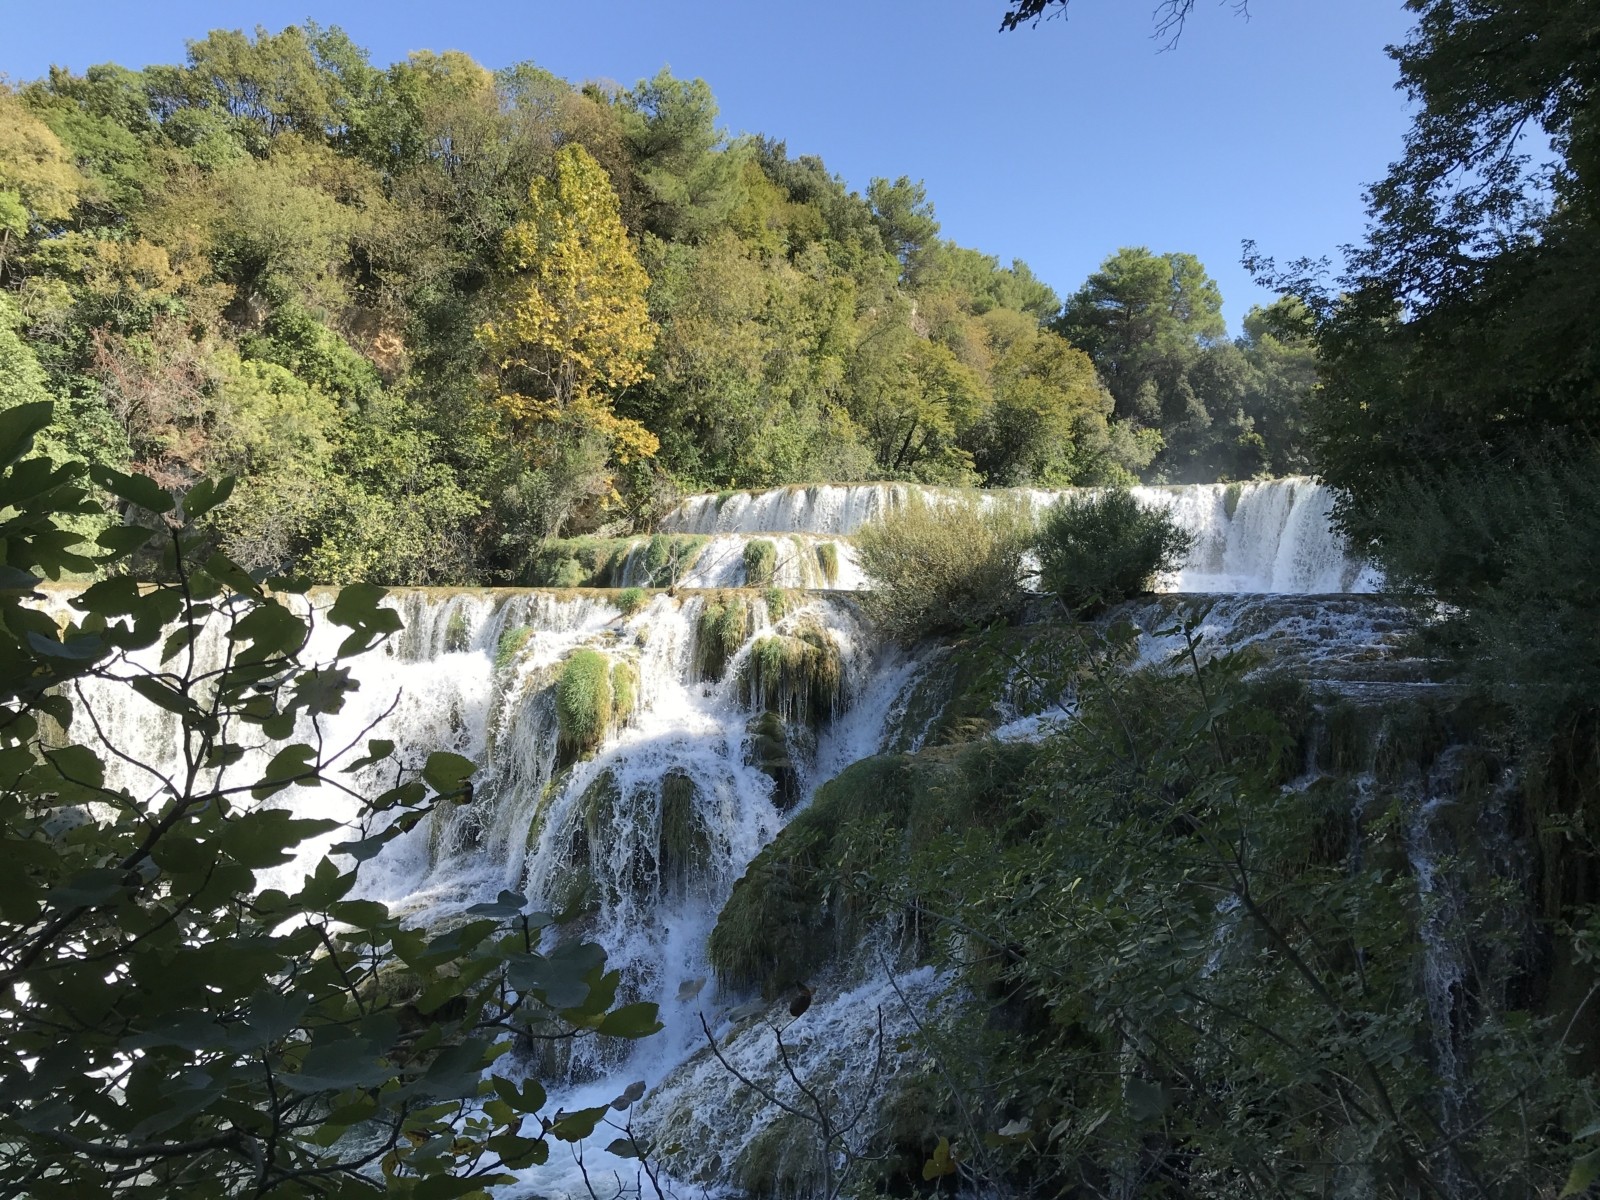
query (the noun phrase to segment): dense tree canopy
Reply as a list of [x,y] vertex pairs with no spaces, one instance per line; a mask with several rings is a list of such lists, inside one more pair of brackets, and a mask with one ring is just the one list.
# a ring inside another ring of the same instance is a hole
[[1215,286],[1192,255],[1119,250],[1067,304],[1028,268],[945,240],[924,184],[907,176],[873,179],[856,192],[814,157],[791,158],[780,140],[728,135],[708,84],[661,73],[630,88],[573,86],[528,62],[490,71],[462,53],[421,51],[381,68],[339,30],[309,23],[274,31],[216,31],[190,44],[186,62],[132,71],[109,63],[0,91],[0,277],[11,299],[4,323],[32,364],[12,386],[58,401],[50,445],[121,470],[137,465],[173,487],[217,471],[240,471],[243,518],[216,518],[224,546],[248,565],[399,582],[518,581],[545,538],[647,526],[664,501],[684,490],[874,477],[999,486],[1231,478],[1302,468],[1298,410],[1310,380],[1279,338],[1225,338]]

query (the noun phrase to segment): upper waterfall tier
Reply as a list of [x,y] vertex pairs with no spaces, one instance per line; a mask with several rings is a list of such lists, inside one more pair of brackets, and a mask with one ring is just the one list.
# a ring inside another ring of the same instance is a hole
[[[1370,565],[1353,556],[1331,522],[1333,494],[1325,484],[1303,477],[1259,482],[1134,488],[1134,494],[1144,502],[1170,509],[1180,524],[1197,538],[1185,568],[1161,583],[1166,591],[1226,593],[1327,593],[1376,591],[1382,579]],[[730,539],[766,534],[806,534],[823,537],[847,536],[901,504],[915,490],[934,503],[947,502],[959,493],[898,483],[818,485],[685,498],[662,522],[663,531],[730,538],[724,557],[735,562]],[[1081,490],[1014,489],[976,493],[987,503],[1014,496],[1038,513]]]

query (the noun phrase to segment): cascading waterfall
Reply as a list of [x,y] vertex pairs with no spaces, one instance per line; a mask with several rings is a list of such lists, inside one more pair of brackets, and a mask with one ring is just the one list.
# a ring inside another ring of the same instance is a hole
[[[689,1135],[685,1113],[722,1114],[727,1160],[758,1138],[773,1114],[704,1057],[703,1011],[740,1067],[782,1092],[770,1030],[709,984],[706,939],[735,881],[786,820],[781,791],[758,750],[767,703],[750,684],[762,638],[820,631],[838,664],[837,696],[809,719],[786,709],[784,729],[799,799],[854,761],[881,751],[924,660],[881,645],[846,594],[790,593],[775,617],[760,593],[745,593],[751,621],[719,677],[708,678],[698,647],[703,612],[717,597],[690,589],[743,583],[745,545],[760,536],[776,546],[774,586],[848,590],[863,584],[847,535],[906,496],[906,485],[828,485],[688,499],[663,523],[667,530],[710,537],[674,595],[658,594],[625,618],[610,593],[415,589],[391,594],[405,632],[354,664],[361,690],[322,729],[328,746],[388,736],[415,760],[431,749],[453,750],[479,764],[472,805],[439,812],[361,866],[359,893],[429,924],[442,924],[508,888],[555,909],[586,900],[594,910],[569,932],[605,945],[632,998],[658,1001],[666,1030],[641,1043],[608,1048],[589,1041],[538,1065],[566,1108],[605,1102],[637,1078],[653,1087],[672,1074],[670,1093],[648,1110],[653,1124]],[[1328,523],[1329,493],[1313,480],[1138,490],[1198,533],[1195,557],[1170,585],[1175,591],[1302,592],[1371,591],[1377,578],[1350,557]],[[871,1076],[881,1018],[891,1047],[905,1041],[909,1005],[929,1003],[943,984],[927,969],[895,969],[871,981],[842,976],[791,1035],[801,1076],[834,1081],[845,1108],[859,1100],[842,1081]],[[1369,599],[1278,597],[1273,600],[1223,599],[1206,619],[1213,646],[1254,642],[1302,659],[1309,645],[1388,653],[1401,620],[1391,607]],[[560,746],[554,691],[561,664],[579,647],[596,650],[633,671],[636,698],[592,754],[569,763]],[[90,683],[85,696],[133,759],[161,764],[175,753],[175,720],[119,688]],[[292,790],[277,799],[306,815],[352,820],[357,802],[329,790]],[[587,1194],[557,1154],[526,1180],[541,1195]],[[262,875],[260,886],[292,880],[347,831],[306,846],[298,862]],[[1038,712],[1017,711],[1002,736],[1039,737]],[[342,631],[324,627],[315,634],[311,656],[331,652]],[[198,655],[220,655],[222,635],[214,629],[196,645]],[[1024,492],[1036,510],[1059,501],[1059,492]],[[232,768],[242,782],[266,760],[263,754]],[[132,775],[112,781],[149,793],[153,782]],[[1151,612],[1147,628],[1170,624],[1170,615]]]
[[[1162,583],[1162,590],[1191,593],[1324,593],[1377,591],[1382,581],[1372,567],[1355,558],[1332,525],[1333,492],[1325,485],[1307,477],[1245,483],[1134,488],[1132,493],[1145,503],[1169,509],[1181,526],[1195,535],[1195,546],[1183,569]],[[716,537],[703,556],[716,564],[714,578],[690,586],[728,586],[742,581],[742,548],[751,538],[800,533],[823,539],[846,537],[902,504],[913,491],[938,504],[959,493],[904,484],[866,483],[821,485],[688,498],[662,520],[663,530]],[[986,504],[1012,497],[1038,513],[1083,490],[1017,489],[978,493]],[[797,581],[793,586],[858,587],[864,585],[846,541],[840,544],[853,569],[841,573],[839,582],[822,585]],[[790,552],[794,562],[805,560],[804,552]]]

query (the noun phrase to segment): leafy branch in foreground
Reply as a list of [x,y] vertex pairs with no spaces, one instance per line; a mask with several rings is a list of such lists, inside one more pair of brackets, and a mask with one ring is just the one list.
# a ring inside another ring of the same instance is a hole
[[[206,547],[189,523],[228,498],[231,481],[195,483],[182,505],[150,479],[97,469],[95,481],[158,525],[112,527],[89,547],[61,529],[62,518],[96,512],[76,469],[25,456],[52,414],[46,402],[0,412],[0,836],[0,1015],[0,1195],[162,1197],[183,1194],[266,1197],[405,1195],[435,1199],[472,1194],[548,1157],[550,1142],[588,1137],[605,1109],[543,1115],[545,1090],[509,1057],[519,1036],[554,1016],[566,1036],[644,1036],[659,1028],[653,1004],[615,1005],[618,977],[597,945],[570,941],[541,954],[540,934],[559,920],[508,892],[448,928],[420,929],[355,894],[355,870],[322,856],[293,890],[258,888],[257,873],[291,864],[338,822],[301,819],[272,799],[296,786],[339,790],[358,802],[358,832],[334,850],[359,863],[465,788],[473,763],[444,752],[407,766],[387,740],[333,745],[327,723],[355,688],[350,661],[400,628],[379,587],[350,586],[322,610],[291,580],[262,581]],[[65,572],[112,571],[146,548],[160,556],[169,582],[151,585],[108,574],[59,605],[36,586]],[[143,761],[129,747],[126,727],[101,710],[107,697],[147,705],[173,739],[164,763]],[[312,631],[322,620],[345,633],[330,656],[313,656]],[[391,770],[393,785],[371,796],[350,781]]]

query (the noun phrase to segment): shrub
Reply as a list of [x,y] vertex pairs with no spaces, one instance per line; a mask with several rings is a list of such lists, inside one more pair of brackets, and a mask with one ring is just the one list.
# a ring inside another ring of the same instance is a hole
[[884,518],[864,527],[856,537],[860,563],[873,588],[861,601],[869,616],[890,636],[905,643],[933,634],[952,633],[1011,619],[1022,603],[1020,571],[1033,530],[1032,516],[1021,503],[1003,500],[986,507],[974,498],[930,503],[914,492],[906,503]]
[[616,604],[621,614],[625,618],[630,617],[647,603],[648,597],[644,589],[637,587],[629,587],[621,591],[616,598]]
[[748,587],[766,587],[773,583],[776,569],[777,553],[775,544],[769,540],[757,539],[747,543],[744,549],[743,558],[747,576],[746,581]]
[[1130,492],[1118,489],[1064,501],[1046,514],[1037,542],[1041,585],[1077,614],[1089,615],[1108,605],[1148,591],[1154,576],[1179,568],[1193,543],[1193,535],[1180,527],[1167,510],[1142,505]]
[[610,659],[603,653],[591,648],[579,648],[569,657],[563,667],[556,687],[556,701],[560,743],[563,750],[572,755],[589,752],[598,747],[613,720],[614,698]]

